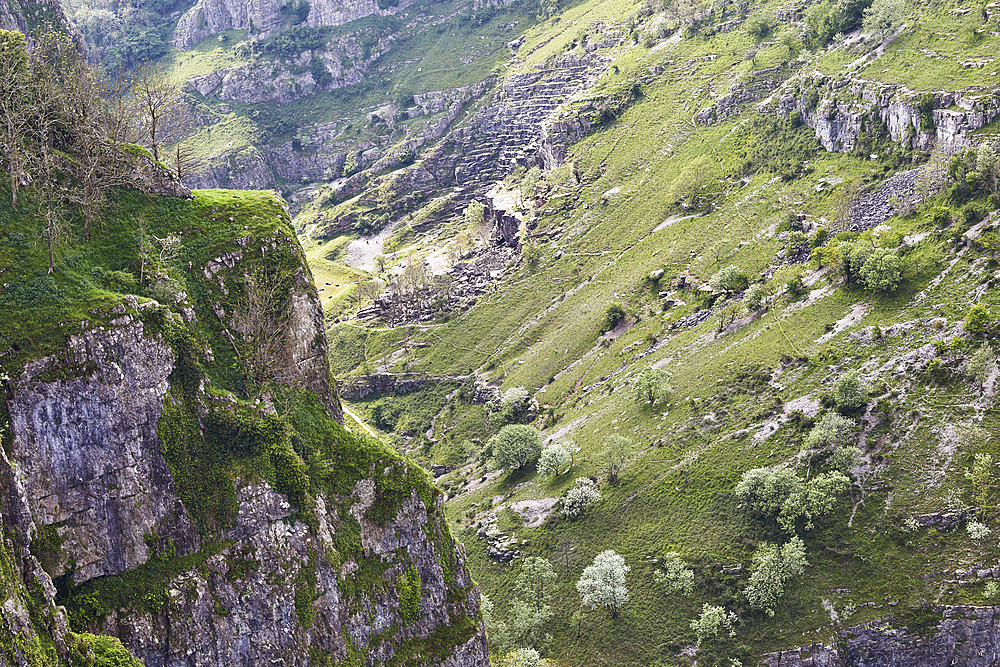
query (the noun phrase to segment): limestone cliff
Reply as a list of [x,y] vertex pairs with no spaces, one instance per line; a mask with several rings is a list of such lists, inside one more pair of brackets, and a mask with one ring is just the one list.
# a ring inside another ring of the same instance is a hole
[[24,2],[20,0],[0,0],[0,29],[17,31],[30,36],[36,27],[48,24],[57,27],[69,28],[69,23],[62,11],[60,3],[56,0],[40,0],[36,2]]
[[[68,333],[39,356],[26,343],[0,352],[6,374],[5,415],[9,416],[0,463],[4,540],[0,554],[6,586],[0,628],[19,642],[0,654],[0,665],[55,665],[65,651],[66,619],[56,604],[66,606],[74,630],[114,635],[149,666],[260,664],[308,665],[360,659],[367,665],[411,664],[486,667],[486,647],[479,614],[479,596],[444,521],[440,497],[425,474],[380,443],[356,439],[343,429],[339,400],[329,378],[322,308],[283,205],[272,193],[194,193],[192,200],[153,200],[154,236],[180,238],[182,259],[172,269],[150,268],[154,290],[100,297],[79,320],[49,324]],[[1,340],[15,340],[9,321],[0,332]],[[135,285],[119,270],[114,286]]]
[[[821,76],[802,86],[798,94],[782,96],[778,103],[779,112],[799,111],[807,124],[815,129],[817,138],[826,150],[844,152],[852,150],[861,131],[871,130],[873,121],[884,125],[891,140],[915,148],[929,150],[936,147],[950,154],[966,148],[970,133],[987,125],[1000,115],[1000,100],[996,91],[981,93],[948,92],[944,91],[920,94],[904,87],[861,80],[840,80]],[[809,90],[819,91],[818,104],[813,105],[809,98]]]
[[816,644],[791,650],[772,653],[765,656],[764,663],[770,667],[888,667],[892,665],[904,666],[939,667],[962,665],[966,667],[985,667],[995,664],[1000,657],[1000,635],[995,620],[1000,608],[994,607],[951,606],[936,608],[931,612],[938,620],[925,629],[907,628],[890,618],[852,627],[840,633],[839,641],[833,644]]
[[181,16],[173,36],[173,44],[181,49],[190,48],[208,37],[230,29],[248,30],[255,36],[266,38],[287,25],[292,15],[304,8],[308,9],[304,22],[310,26],[338,26],[373,14],[390,15],[410,5],[408,0],[386,5],[385,10],[374,0],[348,0],[341,2],[330,0],[314,0],[308,3],[282,0],[249,1],[245,0],[198,0],[198,2]]

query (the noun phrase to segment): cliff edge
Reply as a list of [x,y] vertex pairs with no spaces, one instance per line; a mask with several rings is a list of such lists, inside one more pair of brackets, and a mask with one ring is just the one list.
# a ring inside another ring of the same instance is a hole
[[357,438],[344,429],[339,400],[329,375],[323,317],[315,286],[282,201],[271,192],[196,191],[189,200],[125,192],[88,247],[62,248],[54,276],[45,275],[33,244],[18,242],[35,222],[29,214],[9,214],[1,224],[0,265],[6,266],[0,329],[0,362],[4,371],[2,551],[7,597],[0,626],[18,644],[0,655],[0,665],[59,664],[65,660],[68,629],[115,636],[147,665],[332,664],[357,658],[370,665],[439,665],[479,667],[487,665],[478,594],[444,520],[440,496],[427,475],[379,442]]

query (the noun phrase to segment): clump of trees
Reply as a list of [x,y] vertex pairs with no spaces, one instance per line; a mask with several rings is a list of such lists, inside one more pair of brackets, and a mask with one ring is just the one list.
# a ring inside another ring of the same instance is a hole
[[801,573],[808,564],[804,544],[798,536],[793,536],[790,541],[781,546],[765,542],[760,545],[753,556],[753,565],[748,584],[744,590],[744,594],[751,606],[765,611],[769,616],[773,616],[775,603],[784,592],[784,588],[789,579]]
[[849,286],[858,285],[877,293],[892,293],[899,287],[903,278],[903,261],[897,250],[902,237],[885,224],[860,234],[845,232],[838,234],[832,239],[813,248],[811,256],[820,266],[832,266],[844,279],[844,283]]
[[699,646],[706,638],[715,637],[722,631],[727,632],[730,637],[735,637],[733,626],[737,619],[735,613],[727,611],[724,607],[707,603],[704,603],[701,614],[691,624],[691,628],[695,631]]
[[539,659],[539,651],[545,650],[552,640],[551,634],[545,632],[545,626],[554,614],[551,606],[552,590],[558,577],[549,560],[540,557],[530,556],[524,559],[515,587],[515,595],[504,618],[499,615],[492,601],[484,595],[482,601],[482,611],[491,646],[491,664],[522,664],[511,660],[536,660],[523,664],[536,665]]
[[[177,89],[151,69],[143,69],[133,78],[113,78],[85,61],[70,36],[60,31],[54,30],[36,36],[31,54],[27,52],[25,36],[18,32],[0,31],[0,166],[9,180],[12,210],[17,211],[24,202],[22,188],[26,190],[42,215],[49,258],[49,274],[54,271],[55,247],[68,236],[64,212],[76,207],[84,219],[83,236],[89,239],[96,215],[108,205],[111,188],[132,184],[134,178],[136,142],[146,143],[158,158],[160,148],[176,140],[185,116],[177,101]],[[191,162],[177,154],[178,173]]]
[[971,333],[981,335],[986,333],[990,328],[992,324],[992,320],[989,309],[985,304],[978,303],[971,307],[966,316],[964,323],[965,329]]
[[869,0],[828,0],[810,6],[805,16],[805,30],[803,38],[805,42],[814,49],[823,48],[839,33],[848,33],[859,27],[862,23],[864,11],[873,3]]
[[775,520],[787,532],[794,533],[800,520],[804,520],[803,529],[811,530],[813,519],[830,512],[838,496],[850,486],[850,481],[842,472],[833,471],[820,474],[805,482],[792,471],[786,468],[755,468],[745,472],[733,494],[746,504],[751,511],[761,517]]
[[874,0],[871,6],[864,10],[863,15],[862,27],[863,31],[880,40],[885,38],[903,22],[905,11],[905,0]]
[[974,150],[968,150],[952,157],[947,166],[947,176],[952,185],[948,193],[950,201],[960,203],[977,196],[1000,196],[1000,158],[994,144],[989,141],[985,141]]
[[531,395],[529,391],[522,387],[511,387],[504,392],[500,400],[496,415],[497,423],[501,425],[513,423],[519,423],[525,420],[528,415],[530,407]]
[[612,330],[617,327],[620,323],[626,319],[626,313],[623,307],[618,303],[611,303],[606,309],[602,320],[600,330],[602,334]]

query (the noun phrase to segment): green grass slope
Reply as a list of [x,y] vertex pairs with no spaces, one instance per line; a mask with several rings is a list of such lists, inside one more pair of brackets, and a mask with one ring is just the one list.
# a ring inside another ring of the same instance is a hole
[[[995,536],[977,537],[973,520],[996,532],[996,473],[991,467],[978,487],[970,477],[977,453],[1000,457],[995,389],[995,322],[982,330],[966,320],[977,303],[989,309],[998,299],[996,200],[962,165],[976,162],[965,155],[913,210],[901,207],[876,231],[846,235],[848,205],[901,169],[922,168],[926,179],[940,159],[873,135],[850,154],[825,153],[809,128],[769,107],[744,102],[739,113],[710,126],[694,124],[692,116],[741,84],[780,66],[778,83],[818,70],[833,75],[875,47],[829,36],[829,45],[809,45],[809,16],[833,4],[806,6],[802,23],[780,19],[777,4],[696,19],[680,32],[655,28],[676,21],[680,6],[617,7],[585,2],[529,32],[516,69],[578,46],[590,14],[634,30],[636,40],[620,49],[607,73],[587,95],[606,102],[622,87],[640,86],[641,95],[570,149],[579,183],[557,170],[542,176],[543,205],[533,210],[535,262],[524,259],[468,311],[420,327],[351,322],[331,327],[332,348],[352,361],[334,368],[343,376],[380,366],[430,376],[480,374],[504,388],[526,387],[540,407],[533,425],[556,441],[572,440],[578,449],[570,472],[546,479],[532,465],[509,474],[490,469],[488,440],[501,426],[497,410],[435,387],[400,398],[372,396],[358,406],[423,463],[454,467],[437,481],[448,491],[448,513],[467,549],[471,569],[501,617],[511,620],[519,567],[493,561],[482,536],[490,525],[515,538],[519,552],[552,560],[556,573],[545,655],[560,665],[686,665],[697,637],[691,626],[705,604],[721,605],[736,614],[735,635],[704,639],[695,656],[700,664],[755,664],[764,652],[830,640],[838,629],[892,614],[891,627],[926,628],[935,622],[935,604],[991,604],[991,578],[963,574],[996,563]],[[797,526],[810,565],[789,580],[770,617],[746,597],[755,552],[763,542],[785,543],[792,534],[752,512],[734,493],[744,471],[785,466],[804,480],[832,470],[829,451],[809,455],[806,438],[824,414],[837,412],[836,386],[854,370],[868,382],[868,400],[857,410],[840,409],[859,429],[851,441],[863,454],[830,512]],[[995,88],[990,68],[964,68],[961,62],[997,45],[994,35],[961,6],[945,2],[908,7],[901,35],[853,75],[925,90],[987,92]],[[574,584],[596,554],[611,548],[626,558],[630,599],[617,618],[582,606]],[[856,240],[899,257],[899,286],[881,291],[845,279],[830,253]],[[747,310],[725,294],[676,286],[684,274],[705,281],[727,266],[737,266],[771,295],[762,309]],[[596,478],[602,499],[578,519],[555,510],[532,528],[511,508],[562,497],[578,477]],[[653,574],[668,552],[678,552],[696,573],[690,596],[669,593]],[[654,407],[634,397],[639,373],[652,366],[667,372],[671,392]],[[631,454],[616,484],[609,481],[602,451],[616,433],[631,442]],[[605,335],[602,323],[611,304],[621,304],[627,319]],[[410,240],[415,252],[434,250],[430,235]],[[802,263],[773,275],[803,246]],[[707,320],[690,327],[683,318],[708,309]],[[925,68],[928,47],[942,55]],[[436,414],[431,440],[422,436]]]

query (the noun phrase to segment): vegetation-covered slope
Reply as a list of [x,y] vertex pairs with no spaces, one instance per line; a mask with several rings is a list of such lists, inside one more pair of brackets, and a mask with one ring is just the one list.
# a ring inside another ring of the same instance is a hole
[[[975,67],[995,45],[995,15],[948,3],[907,6],[884,33],[858,33],[865,7],[815,3],[801,7],[646,6],[583,3],[528,31],[510,67],[510,77],[584,49],[615,28],[625,39],[596,48],[611,60],[597,83],[560,107],[560,122],[546,127],[569,142],[565,164],[536,175],[524,171],[505,182],[516,194],[494,202],[522,220],[519,258],[469,306],[416,325],[348,320],[331,328],[339,374],[384,371],[460,379],[427,384],[398,398],[370,392],[356,405],[418,458],[453,469],[440,478],[478,580],[494,601],[494,616],[514,624],[517,568],[496,561],[513,552],[550,559],[557,575],[543,632],[553,633],[553,644],[526,640],[559,664],[672,664],[685,660],[698,634],[691,624],[709,603],[736,613],[734,632],[703,639],[697,660],[736,658],[747,664],[768,651],[830,640],[840,628],[879,618],[884,627],[934,628],[943,604],[992,603],[995,550],[992,536],[995,474],[984,454],[996,461],[995,357],[991,308],[997,297],[992,157],[977,146],[992,139],[993,87],[989,66]],[[499,474],[490,470],[491,440],[504,421],[499,400],[491,410],[458,382],[473,371],[506,389],[525,386],[538,406],[525,417],[545,438],[579,448],[568,472],[545,477],[532,465]],[[786,469],[807,485],[839,468],[851,479],[824,512],[822,493],[789,502],[789,530],[736,487],[751,468]],[[610,548],[625,556],[630,599],[615,619],[581,605],[576,583],[595,555]],[[789,579],[770,616],[747,592],[763,543],[787,544],[794,533],[802,537],[808,567]],[[426,259],[434,272],[464,231],[465,219],[450,217],[448,225],[409,224],[385,263],[397,271]],[[552,503],[587,475],[596,480],[602,499],[573,520]],[[695,571],[692,594],[671,593],[654,575],[674,551]],[[654,405],[635,394],[642,370],[661,370],[668,388]],[[628,440],[627,462],[612,484],[605,454],[615,434]],[[867,392],[857,405],[838,395],[838,386],[856,373]],[[823,439],[832,414],[848,420],[847,432]],[[854,446],[861,456],[846,467],[833,451]],[[737,267],[746,280],[725,281],[728,266]],[[379,277],[392,289],[405,290],[388,272]],[[351,303],[340,301],[334,312],[343,317]]]

